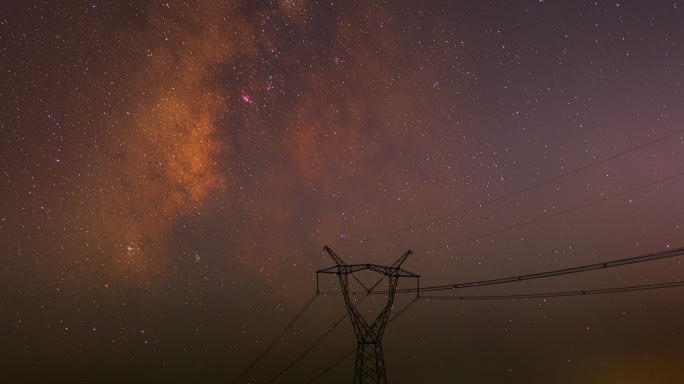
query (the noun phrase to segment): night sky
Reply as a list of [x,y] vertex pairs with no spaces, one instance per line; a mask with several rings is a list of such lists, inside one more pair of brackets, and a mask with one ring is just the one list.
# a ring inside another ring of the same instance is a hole
[[[346,262],[390,265],[410,248],[414,252],[402,267],[421,276],[420,286],[453,284],[555,270],[684,247],[684,4],[671,1],[313,1],[4,1],[0,7],[0,368],[3,383],[230,383],[253,363],[316,293],[316,271],[335,264],[322,249],[327,244]],[[684,287],[632,292],[540,299],[453,301],[415,298],[415,293],[397,294],[393,315],[411,306],[387,327],[383,343],[388,380],[393,383],[672,383],[684,376]],[[275,383],[307,383],[357,346],[341,295],[322,294],[238,383],[267,383],[296,361]],[[684,280],[683,256],[639,264],[540,280],[432,293],[446,296],[531,294],[655,284]],[[354,356],[335,366],[315,383],[351,383]],[[358,304],[371,318],[386,297],[370,296]],[[320,287],[324,292],[340,292],[335,276],[321,274]],[[296,360],[342,318],[342,322],[300,360]],[[413,288],[416,280],[402,278],[398,288]]]

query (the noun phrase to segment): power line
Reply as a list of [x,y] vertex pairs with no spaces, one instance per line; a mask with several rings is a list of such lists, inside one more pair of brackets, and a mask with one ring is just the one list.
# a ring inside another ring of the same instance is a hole
[[513,196],[536,188],[564,178],[614,159],[668,138],[684,132],[683,129],[622,152],[586,166],[578,168],[571,172],[563,174],[558,176],[510,193],[500,197],[481,203],[477,203],[472,205],[467,208],[423,222],[380,235],[365,239],[356,241],[346,245],[337,246],[339,248],[345,248],[379,239],[397,234],[408,230],[413,229],[437,222],[475,209]]
[[[287,332],[291,327],[304,312],[313,302],[317,296],[316,293],[310,300],[300,311],[288,325],[273,341],[240,375],[231,382],[231,384],[234,384],[248,372],[254,365],[260,361],[263,357]],[[294,286],[291,286],[285,294],[280,298],[280,302],[291,293]],[[306,272],[305,270],[295,281],[300,282]],[[321,254],[322,255],[325,251],[322,251]]]
[[[684,286],[684,281],[671,282],[647,285],[632,286],[613,288],[589,290],[560,292],[536,294],[516,295],[466,296],[423,296],[414,299],[394,317],[389,322],[393,321],[406,311],[411,305],[420,299],[429,300],[505,300],[540,298],[567,297],[572,296],[581,296],[602,294],[630,292],[679,287]],[[328,373],[332,369],[351,356],[355,351],[353,348],[334,363],[305,384],[311,384],[321,377]]]
[[532,219],[528,221],[487,233],[488,234],[474,236],[463,240],[453,242],[440,246],[414,252],[416,254],[425,253],[445,248],[470,241],[489,236],[538,222],[564,214],[577,210],[617,197],[633,192],[658,184],[671,180],[684,175],[684,172],[644,185],[625,191],[609,196],[604,197],[598,200],[581,205],[540,218]]
[[[512,277],[487,280],[458,284],[426,287],[420,288],[420,292],[426,292],[480,286],[484,286],[530,280],[571,274],[609,268],[619,266],[651,261],[684,255],[684,247],[675,249],[646,254],[605,262],[545,272],[524,275]],[[403,292],[416,292],[416,288],[400,290]]]
[[[317,341],[301,354],[292,362],[284,369],[265,384],[270,384],[278,379],[302,359],[314,348],[334,330],[347,316],[347,314],[345,314],[336,321],[333,326],[328,329]],[[366,296],[360,299],[358,304],[360,305],[368,296]]]
[[[314,382],[318,379],[326,374],[332,369],[341,363],[352,355],[356,352],[356,348],[349,351],[334,363],[316,376],[312,379],[306,382],[305,384],[310,384]],[[419,299],[415,298],[398,312],[396,314],[393,318],[388,321],[388,324],[394,321],[400,316]]]
[[310,306],[318,296],[316,293],[297,314],[293,319],[273,341],[253,362],[236,378],[230,384],[235,384],[239,380],[257,363],[267,354],[270,350],[288,331],[292,326]]
[[[655,260],[667,257],[672,257],[681,255],[684,248],[680,248],[671,251],[667,251],[616,261],[543,273],[519,276],[517,277],[443,286],[423,287],[422,291],[433,291],[507,283],[581,272],[640,262]],[[684,172],[645,185],[566,210],[495,231],[482,235],[451,243],[434,248],[419,251],[415,253],[423,253],[440,249],[520,227],[593,205],[606,200],[640,190],[682,176]],[[314,295],[290,323],[262,353],[231,384],[235,384],[242,377],[266,354],[313,302],[318,295]],[[344,318],[344,316],[311,347],[307,350],[297,359],[268,383],[275,381],[280,375],[284,373],[300,360],[335,328]],[[631,150],[596,163],[584,168],[577,169],[573,173],[590,167],[674,135],[684,130],[680,130],[667,136],[642,145]],[[567,174],[479,205],[480,206],[490,203],[559,179],[568,175]],[[583,294],[590,292],[609,291],[605,290],[598,290],[594,291],[581,291],[556,294],[538,294],[543,295],[565,296]],[[415,292],[417,288],[397,290],[398,293]],[[524,295],[519,298],[532,297],[554,297],[552,296],[544,296]],[[392,234],[416,227],[415,226],[396,231]],[[423,224],[425,224],[452,216],[448,215],[438,219]],[[371,240],[390,235],[386,234]],[[515,298],[502,296],[500,298]],[[628,290],[635,287],[626,287]],[[433,300],[439,297],[434,295]],[[490,298],[499,298],[495,295]],[[476,298],[485,296],[472,296]],[[458,214],[467,210],[454,213]],[[387,292],[376,292],[380,294]]]
[[543,298],[563,297],[589,295],[616,293],[639,291],[678,287],[684,286],[684,281],[671,282],[648,285],[629,286],[613,288],[589,290],[560,292],[531,294],[505,295],[475,296],[421,296],[420,299],[433,300],[501,300]]
[[344,355],[334,363],[319,374],[312,379],[306,382],[305,384],[310,384],[314,382],[326,374],[331,370],[348,358],[353,354],[356,352],[356,348],[352,348],[354,349],[351,349]]
[[[604,262],[550,271],[510,277],[447,285],[443,285],[415,288],[397,289],[395,293],[425,292],[429,292],[463,288],[467,288],[509,283],[565,275],[626,265],[644,262],[652,261],[684,255],[684,247],[674,249],[646,254]],[[320,292],[327,295],[336,295],[341,294],[336,292]],[[386,291],[378,291],[377,294],[386,294]],[[354,292],[350,292],[350,294],[359,294]]]

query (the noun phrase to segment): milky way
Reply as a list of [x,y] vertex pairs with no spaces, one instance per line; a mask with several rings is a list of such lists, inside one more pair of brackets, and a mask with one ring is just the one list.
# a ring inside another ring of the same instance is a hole
[[[405,264],[427,286],[522,275],[684,247],[684,176],[683,17],[680,4],[540,1],[511,2],[253,1],[197,1],[187,2],[18,2],[0,6],[2,61],[0,245],[3,275],[0,285],[0,366],[10,382],[230,382],[252,363],[316,291],[315,271],[333,265],[322,251],[327,244],[349,262],[390,264],[410,248],[414,253]],[[682,290],[672,288],[587,297],[463,302],[419,300],[387,328],[384,344],[388,378],[397,383],[432,382],[675,382],[682,374]],[[679,281],[684,275],[680,257],[535,282],[469,289],[464,295],[497,295],[588,290]],[[292,363],[345,313],[340,297],[319,295],[301,319],[240,382],[266,382]],[[277,382],[306,382],[338,360],[355,342],[348,319]],[[350,382],[354,360],[348,358],[317,382]],[[319,282],[326,292],[340,289],[333,278]],[[398,296],[394,313],[413,298]],[[372,312],[380,301],[372,299],[363,304]]]

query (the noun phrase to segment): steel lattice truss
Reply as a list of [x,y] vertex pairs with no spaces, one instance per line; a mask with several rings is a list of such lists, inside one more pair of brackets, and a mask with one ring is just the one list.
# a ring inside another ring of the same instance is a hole
[[[335,262],[336,266],[317,271],[317,273],[334,274],[338,276],[347,308],[356,336],[358,344],[353,384],[379,383],[386,384],[387,382],[381,343],[382,338],[392,306],[399,278],[404,277],[420,278],[419,276],[399,267],[412,252],[408,251],[403,255],[390,267],[372,264],[358,264],[348,265],[326,245],[324,248]],[[364,288],[369,293],[376,288],[382,279],[369,289],[355,277],[353,273],[370,270],[387,277],[389,281],[388,302],[373,323],[369,324],[357,309],[349,297],[349,275],[353,276]]]

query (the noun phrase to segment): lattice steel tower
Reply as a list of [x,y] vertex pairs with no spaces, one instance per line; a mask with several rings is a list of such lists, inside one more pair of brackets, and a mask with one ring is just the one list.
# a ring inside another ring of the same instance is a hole
[[[324,248],[335,262],[336,266],[317,271],[317,277],[319,273],[334,274],[338,276],[347,308],[356,336],[358,344],[353,384],[386,384],[387,382],[381,343],[382,337],[388,320],[397,286],[399,277],[413,277],[419,279],[419,276],[400,268],[401,265],[412,252],[408,251],[397,260],[393,265],[388,267],[372,264],[360,264],[348,265],[326,245]],[[381,278],[372,288],[368,288],[353,274],[365,270],[370,270],[383,275],[389,279],[388,303],[370,326],[349,298],[349,275],[353,276],[369,294],[380,284]]]

